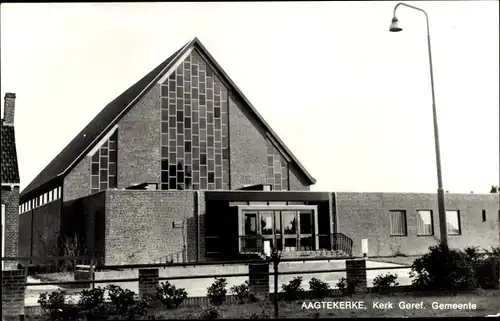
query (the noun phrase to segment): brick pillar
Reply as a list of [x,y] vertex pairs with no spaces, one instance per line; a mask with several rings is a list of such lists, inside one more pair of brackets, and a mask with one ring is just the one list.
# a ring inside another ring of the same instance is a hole
[[25,280],[24,270],[10,270],[6,271],[2,271],[2,321],[11,320],[19,320],[19,316],[24,316],[25,286],[26,278]]
[[355,260],[346,260],[346,266],[347,284],[349,285],[354,283],[354,293],[367,293],[367,285],[366,264],[366,260],[362,259],[357,259]]
[[269,274],[263,275],[259,275],[259,273],[269,273],[269,263],[257,263],[255,264],[249,264],[249,281],[250,293],[256,298],[260,300],[264,300],[269,298],[269,289],[270,291],[269,284],[270,280],[269,279]]
[[138,293],[140,300],[149,296],[156,296],[156,288],[159,284],[159,272],[158,268],[152,268],[148,269],[139,269],[139,293]]

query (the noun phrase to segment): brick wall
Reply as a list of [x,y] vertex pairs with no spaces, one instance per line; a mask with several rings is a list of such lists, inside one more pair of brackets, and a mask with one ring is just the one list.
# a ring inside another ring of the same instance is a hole
[[363,258],[358,260],[348,260],[345,262],[346,266],[346,274],[347,284],[349,287],[352,283],[354,293],[367,293],[367,279],[366,262]]
[[159,284],[158,277],[159,273],[158,268],[153,268],[149,269],[139,269],[138,295],[140,299],[146,299],[155,296],[157,292],[156,288]]
[[105,192],[100,192],[90,196],[67,202],[63,206],[63,214],[61,218],[61,235],[72,237],[76,235],[82,237],[82,241],[88,254],[94,253],[98,257],[104,254],[104,227]]
[[[195,261],[197,242],[193,232],[188,233],[195,225],[196,218],[195,213],[195,191],[155,191],[107,190],[106,195],[105,238],[105,264],[126,264],[147,263],[164,256],[182,251],[185,245],[189,261]],[[172,226],[173,222],[187,222],[185,229]]]
[[[23,213],[19,215],[19,236],[18,240],[19,244],[19,256],[37,256],[58,255],[57,247],[61,229],[61,199],[45,204],[45,205]],[[24,262],[19,263],[24,264]]]
[[310,186],[307,180],[301,172],[302,171],[299,171],[297,167],[292,165],[289,169],[289,181],[290,189],[291,191],[298,190],[310,190]]
[[18,248],[18,252],[19,256],[31,256],[31,229],[32,211],[28,211],[19,215],[19,227]]
[[160,85],[155,85],[136,103],[118,123],[118,157],[117,168],[118,174],[117,181],[117,188],[124,188],[138,183],[147,182],[160,182]]
[[[118,123],[117,182],[117,188],[124,188],[137,183],[148,182],[159,182],[160,172],[160,132],[160,116],[159,112],[160,92],[159,85],[156,85],[145,94],[137,103]],[[74,200],[90,194],[90,173],[91,156],[86,156],[68,173],[64,180],[63,189],[63,195],[64,201]]]
[[[19,208],[18,210],[19,202],[19,187],[15,187],[11,189],[2,187],[1,200],[1,204],[5,204],[5,256],[13,257],[18,256],[18,246]],[[15,269],[17,266],[17,262],[7,261],[4,264],[4,269]]]
[[90,156],[86,156],[68,173],[64,179],[62,191],[63,195],[63,199],[65,202],[71,200],[83,197],[89,195],[91,186],[90,183],[90,170],[91,158]]
[[58,249],[58,243],[60,235],[61,221],[61,200],[57,200],[32,210],[33,214],[32,218],[33,220],[32,247],[32,256],[37,256],[41,257],[46,256],[55,256],[59,254]]
[[269,263],[263,263],[259,264],[249,264],[249,287],[250,293],[254,295],[257,299],[264,300],[269,298],[270,286],[269,282],[270,278],[269,274],[264,274],[270,272]]
[[[439,219],[437,209],[437,198],[434,194],[398,193],[337,193],[337,206],[338,232],[344,233],[354,241],[353,249],[354,255],[361,255],[361,239],[367,238],[369,245],[369,255],[394,255],[397,251],[409,255],[426,253],[429,246],[437,244],[439,240]],[[469,246],[478,246],[482,248],[489,248],[493,246],[499,246],[499,220],[498,216],[499,202],[498,194],[446,194],[446,210],[460,210],[461,235],[448,235],[448,242],[451,247],[462,248]],[[389,210],[405,210],[407,222],[407,236],[390,236]],[[433,216],[434,236],[417,236],[417,210],[433,210]],[[486,222],[482,221],[482,209],[486,210],[487,218]]]
[[11,270],[9,271],[2,271],[2,320],[13,320],[19,316],[24,315],[25,285],[25,276],[23,270]]
[[233,96],[230,96],[229,103],[230,165],[231,185],[231,189],[238,189],[247,185],[267,184],[267,143],[265,137],[265,131],[251,115],[249,110]]
[[[161,177],[161,139],[162,85],[156,84],[118,121],[117,188],[124,188],[134,184],[145,182],[153,182],[160,183]],[[237,189],[247,185],[266,184],[268,180],[268,172],[266,131],[249,109],[241,100],[232,95],[229,100],[228,108],[229,120],[229,162],[224,159],[222,171],[225,176],[227,166],[230,166],[230,175],[231,189]],[[86,156],[64,179],[64,202],[90,195],[90,157]],[[306,178],[294,165],[288,173],[291,190],[308,190],[309,186]],[[201,104],[189,95],[183,106],[191,106]],[[204,59],[194,52],[189,59],[197,59],[201,65]],[[208,185],[208,189],[217,189],[217,176],[215,186]],[[227,189],[226,178],[224,177],[222,187]],[[224,153],[220,154],[216,150],[217,157],[224,157]],[[176,151],[169,148],[169,155]],[[205,62],[208,74],[210,66]],[[222,142],[224,146],[225,136],[223,132]],[[194,154],[190,154],[191,159],[195,158]],[[192,164],[188,160],[185,165]],[[193,163],[192,171],[196,170]],[[192,142],[192,147],[198,147]]]

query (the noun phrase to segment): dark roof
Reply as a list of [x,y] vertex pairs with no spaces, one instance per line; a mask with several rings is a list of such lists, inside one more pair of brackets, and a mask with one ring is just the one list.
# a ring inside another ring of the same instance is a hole
[[16,148],[15,139],[15,133],[14,126],[10,125],[4,125],[2,119],[1,126],[1,169],[1,183],[19,184],[20,180],[18,165]]
[[305,169],[264,120],[243,94],[215,60],[197,38],[196,38],[178,50],[172,55],[140,80],[111,102],[59,153],[21,193],[21,201],[28,200],[37,190],[49,185],[56,179],[63,177],[84,155],[84,153],[92,148],[106,132],[106,130],[117,123],[121,115],[138,99],[146,92],[149,87],[167,71],[185,51],[194,46],[201,50],[203,53],[227,80],[236,92],[250,108],[257,118],[271,134],[271,135],[285,151],[291,159],[305,175],[313,185],[316,181]]

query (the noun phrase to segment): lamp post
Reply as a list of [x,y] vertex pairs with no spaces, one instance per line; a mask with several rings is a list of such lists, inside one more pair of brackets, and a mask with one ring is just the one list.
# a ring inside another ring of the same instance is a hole
[[400,5],[417,10],[424,13],[426,18],[427,32],[428,51],[430,70],[432,97],[433,120],[434,128],[435,149],[437,170],[438,186],[437,194],[438,198],[438,206],[440,230],[441,240],[441,244],[447,246],[447,225],[446,218],[445,201],[442,178],[439,136],[437,116],[435,100],[433,69],[431,50],[430,34],[429,29],[429,21],[427,13],[422,9],[403,3],[398,3],[395,7],[390,29],[391,32],[399,32],[403,29],[399,26],[399,22],[396,16],[396,10]]

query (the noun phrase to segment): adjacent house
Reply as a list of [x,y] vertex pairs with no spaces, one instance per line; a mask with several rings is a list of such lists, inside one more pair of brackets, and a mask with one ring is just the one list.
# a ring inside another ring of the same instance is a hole
[[[273,130],[199,40],[194,38],[111,102],[23,189],[20,200],[20,255],[57,255],[62,237],[77,234],[83,238],[87,251],[107,264],[131,264],[164,261],[207,261],[260,255],[268,248],[276,245],[286,255],[298,256],[341,255],[362,255],[361,240],[368,239],[368,255],[390,255],[397,251],[408,254],[422,253],[436,241],[438,228],[436,195],[430,194],[405,194],[313,192],[309,189],[316,181]],[[462,247],[472,245],[487,247],[499,245],[498,195],[448,195],[450,245]]]
[[[4,116],[1,120],[1,249],[2,257],[14,257],[18,256],[18,235],[19,217],[18,212],[20,179],[18,165],[15,136],[14,119],[16,94],[12,93],[6,93],[4,100]],[[17,269],[17,262],[10,261],[2,262],[2,270]]]

